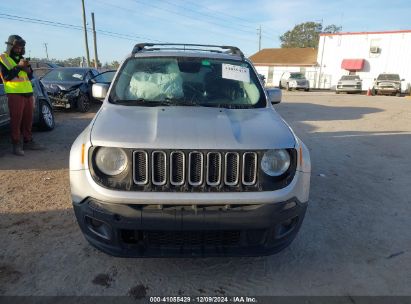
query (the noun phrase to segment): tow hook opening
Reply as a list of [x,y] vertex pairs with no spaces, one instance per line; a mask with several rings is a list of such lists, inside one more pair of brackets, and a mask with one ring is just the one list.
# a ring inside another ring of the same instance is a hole
[[98,236],[106,240],[110,240],[112,239],[111,226],[106,223],[89,216],[85,216],[85,222],[87,227],[89,231]]
[[284,221],[277,226],[276,237],[278,239],[282,238],[291,233],[295,228],[297,226],[299,217],[297,216],[295,217]]

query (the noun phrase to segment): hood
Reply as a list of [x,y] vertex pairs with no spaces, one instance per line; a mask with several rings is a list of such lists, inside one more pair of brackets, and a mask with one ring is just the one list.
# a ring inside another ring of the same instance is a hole
[[250,109],[225,109],[202,107],[150,107],[122,106],[105,103],[97,115],[91,133],[91,141],[94,146],[114,146],[128,148],[183,149],[254,149],[291,148],[295,146],[295,139],[288,126],[272,108]]
[[344,85],[356,85],[357,83],[361,83],[361,80],[339,80],[338,83],[340,83]]
[[76,88],[82,85],[84,81],[48,81],[42,80],[42,82],[47,91],[47,92],[54,93],[57,91],[68,91]]

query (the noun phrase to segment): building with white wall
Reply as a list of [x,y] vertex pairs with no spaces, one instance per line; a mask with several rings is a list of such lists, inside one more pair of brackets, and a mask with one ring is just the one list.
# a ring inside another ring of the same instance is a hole
[[407,92],[410,86],[411,78],[411,30],[402,30],[400,31],[370,32],[338,33],[334,34],[320,34],[320,38],[317,57],[318,66],[315,87],[320,88],[334,88],[342,75],[354,74],[359,75],[363,82],[363,91],[372,87],[374,79],[381,73],[386,73],[399,74],[400,78],[404,80],[401,85],[403,92]]
[[310,81],[310,87],[314,87],[317,74],[316,75],[317,65],[317,49],[311,48],[270,48],[268,49],[264,49],[251,56],[250,59],[253,63],[258,73],[265,76],[266,84],[268,86],[278,86],[281,77],[284,72],[301,72],[305,74],[307,79]]

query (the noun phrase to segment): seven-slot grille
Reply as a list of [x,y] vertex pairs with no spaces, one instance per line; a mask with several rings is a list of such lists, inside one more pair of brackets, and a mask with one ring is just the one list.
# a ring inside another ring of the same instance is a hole
[[213,187],[228,186],[233,187],[241,185],[246,186],[254,186],[257,182],[257,177],[258,157],[256,152],[246,152],[242,153],[227,151],[228,152],[212,151],[207,152],[201,151],[172,151],[168,152],[162,151],[152,151],[138,150],[133,152],[133,178],[136,185],[143,186],[151,184],[157,186],[169,185],[176,186],[188,185],[192,187],[199,187],[204,186]]

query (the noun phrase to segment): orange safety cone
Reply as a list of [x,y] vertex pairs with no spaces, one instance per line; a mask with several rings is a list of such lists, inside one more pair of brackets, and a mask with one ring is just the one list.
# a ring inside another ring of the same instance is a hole
[[368,88],[366,96],[372,96],[370,88],[369,90]]

